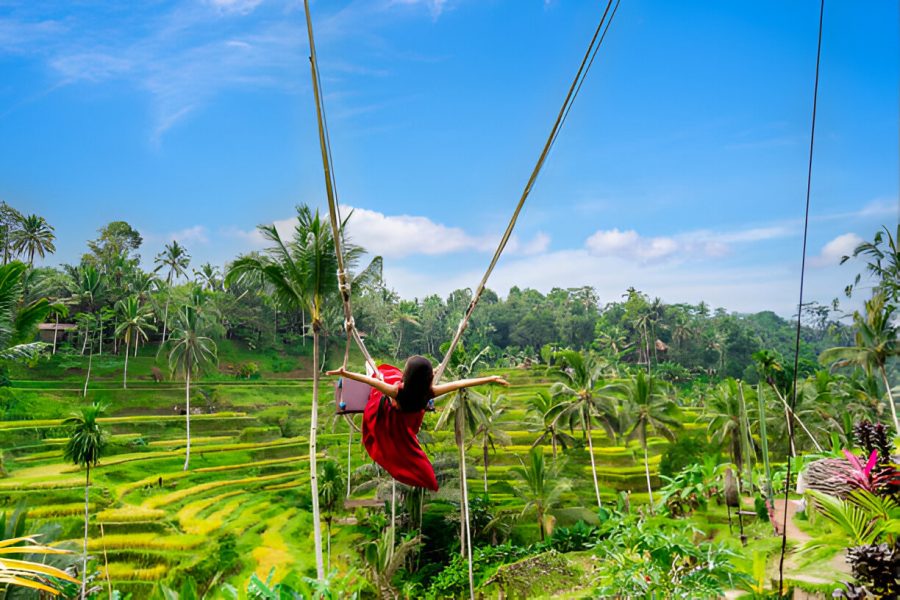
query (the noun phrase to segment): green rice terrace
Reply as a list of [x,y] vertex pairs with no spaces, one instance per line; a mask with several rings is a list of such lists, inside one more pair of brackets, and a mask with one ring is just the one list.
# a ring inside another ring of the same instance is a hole
[[[257,381],[228,381],[220,377],[197,383],[194,392],[199,411],[191,417],[192,465],[184,472],[185,418],[178,413],[184,402],[184,388],[176,382],[155,382],[151,375],[154,348],[146,348],[142,356],[130,360],[130,387],[121,389],[119,358],[95,359],[88,400],[106,402],[108,416],[99,420],[109,435],[109,446],[93,472],[90,496],[91,527],[88,547],[115,588],[144,598],[158,581],[176,581],[188,575],[200,581],[214,573],[222,545],[233,545],[236,566],[223,581],[241,585],[255,573],[264,578],[273,570],[277,580],[292,572],[314,576],[307,451],[312,380],[282,378],[266,372]],[[60,539],[78,543],[83,527],[83,469],[61,461],[68,431],[61,421],[82,403],[83,367],[68,366],[65,378],[14,380],[8,396],[30,419],[0,422],[0,439],[8,476],[0,481],[0,504],[8,510],[21,504],[28,507],[28,519],[36,524],[53,523],[61,527]],[[508,436],[489,464],[486,490],[497,511],[521,512],[524,503],[510,489],[511,470],[528,451],[537,434],[521,427],[526,418],[527,399],[550,387],[546,375],[525,370],[505,372],[511,381],[502,431]],[[631,503],[646,503],[645,474],[637,443],[622,447],[598,430],[592,432],[602,499],[614,505],[617,491],[632,490]],[[581,520],[596,523],[596,510],[581,500],[593,498],[590,465],[585,448],[570,451],[563,473],[574,485],[558,499],[567,508],[556,512],[558,526],[570,526]],[[370,508],[356,510],[339,508],[332,527],[331,566],[341,575],[358,562],[357,546],[364,540],[356,520]],[[324,402],[319,417],[327,425],[318,438],[320,458],[333,460],[345,468],[348,449],[348,425],[344,419],[334,419],[334,403]],[[424,506],[430,517],[453,515],[458,498],[458,484],[451,475],[444,477],[444,488]],[[456,456],[452,430],[429,431],[427,448],[438,464]],[[389,486],[365,486],[361,476],[353,485],[366,490],[351,495],[347,505],[383,505]],[[480,447],[469,448],[469,488],[478,495],[485,489]],[[654,436],[649,441],[651,480],[659,486],[659,461],[669,442]],[[355,432],[350,451],[352,470],[370,463]],[[517,524],[513,534],[529,540],[538,534],[530,520]],[[22,369],[17,372],[30,377],[59,368],[58,360],[34,370]],[[702,430],[694,410],[684,415],[684,430]],[[322,383],[325,398],[334,393],[331,382]],[[714,520],[727,526],[722,510]]]
[[0,483],[0,600],[74,600],[725,599],[900,599],[900,237],[898,219],[897,3],[743,3],[390,0],[166,0],[165,2],[0,2]]

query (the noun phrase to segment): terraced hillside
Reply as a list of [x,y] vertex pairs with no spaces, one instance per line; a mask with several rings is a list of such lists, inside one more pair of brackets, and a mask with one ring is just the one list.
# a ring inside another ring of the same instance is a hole
[[[84,402],[98,399],[110,405],[102,422],[111,439],[106,455],[92,472],[90,550],[117,588],[144,598],[157,580],[176,581],[187,574],[204,581],[217,572],[222,555],[233,556],[238,565],[228,579],[239,586],[254,572],[264,577],[274,568],[277,577],[291,571],[305,574],[315,572],[308,478],[308,430],[312,385],[309,379],[273,379],[266,372],[259,381],[240,381],[218,374],[193,388],[191,469],[184,472],[185,417],[179,414],[185,391],[177,382],[154,382],[148,374],[155,359],[150,354],[134,360],[136,376],[125,391],[114,368],[93,378],[86,401],[81,395],[81,369],[72,369],[56,380],[22,378],[36,371],[20,371],[5,399],[23,418],[0,422],[0,443],[8,476],[0,479],[0,511],[27,503],[30,521],[50,520],[63,525],[63,537],[79,546],[82,533],[84,471],[61,460],[67,433],[61,420]],[[508,407],[504,424],[512,442],[492,456],[487,481],[491,498],[506,508],[522,506],[508,485],[509,471],[527,451],[537,435],[527,429],[524,400],[549,384],[540,374],[516,370],[505,374],[513,384],[506,392]],[[609,500],[619,490],[633,490],[633,503],[646,498],[644,472],[637,446],[618,447],[600,430],[592,436],[603,494]],[[558,517],[561,524],[592,516],[593,496],[588,451],[580,447],[566,454],[564,473],[574,484]],[[344,419],[333,419],[329,383],[322,390],[320,457],[333,459],[346,468],[349,429]],[[353,518],[342,518],[333,527],[332,566],[342,571],[355,560]],[[426,417],[428,452],[438,463],[456,463],[451,431],[433,432],[436,415]],[[481,448],[469,448],[468,484],[472,494],[482,491]],[[454,498],[458,487],[453,469],[441,471],[441,498]],[[349,454],[353,470],[365,463],[367,458],[354,432]],[[654,479],[666,440],[650,440],[651,474]],[[519,535],[527,538],[536,535],[530,522],[519,524]],[[370,491],[353,497],[372,497],[376,492]]]

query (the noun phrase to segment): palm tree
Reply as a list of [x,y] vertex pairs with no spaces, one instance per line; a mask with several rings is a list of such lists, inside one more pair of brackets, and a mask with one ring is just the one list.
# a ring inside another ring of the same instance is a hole
[[641,370],[634,376],[626,380],[622,388],[626,408],[632,415],[633,426],[628,435],[629,440],[637,438],[643,450],[645,471],[651,512],[653,509],[653,501],[649,465],[647,438],[650,430],[674,442],[675,437],[673,429],[680,426],[677,416],[677,406],[667,393],[664,383],[646,374]]
[[744,461],[750,459],[751,451],[746,418],[746,408],[743,400],[741,384],[732,378],[728,378],[716,387],[712,394],[707,396],[704,408],[704,417],[708,420],[707,435],[722,444],[728,441],[730,454],[733,462],[737,468],[739,479],[744,470]]
[[23,306],[24,284],[27,268],[22,262],[14,261],[0,267],[0,360],[10,360],[31,358],[45,347],[42,343],[33,341],[37,326],[45,320],[51,309],[50,304],[44,297]]
[[895,307],[887,302],[885,292],[879,291],[865,303],[865,315],[861,315],[857,310],[854,314],[854,324],[857,330],[855,346],[831,348],[821,353],[819,360],[824,364],[830,364],[834,367],[853,365],[863,368],[867,374],[878,371],[885,387],[887,398],[895,429],[900,436],[900,429],[891,387],[885,366],[890,357],[900,356],[900,344],[898,344],[898,327],[892,324],[892,320]]
[[62,303],[55,303],[50,305],[50,311],[48,315],[53,317],[55,321],[52,350],[52,354],[56,355],[57,345],[59,321],[60,317],[67,318],[69,313],[68,307]]
[[167,294],[164,313],[163,324],[162,343],[165,343],[167,336],[168,309],[171,298],[171,287],[174,280],[185,275],[190,262],[190,256],[184,246],[181,246],[176,240],[169,244],[165,245],[164,250],[155,257],[154,262],[157,265],[153,272],[157,272],[163,269],[167,269],[165,280],[168,289]]
[[176,316],[176,321],[168,341],[169,351],[168,361],[170,370],[174,373],[181,372],[185,377],[185,396],[186,404],[185,408],[186,424],[186,454],[184,466],[185,471],[189,470],[190,452],[190,416],[191,412],[190,403],[190,387],[191,375],[210,365],[217,362],[217,348],[215,342],[210,338],[203,335],[205,324],[197,307],[189,304],[181,307]]
[[[463,513],[460,523],[460,549],[462,555],[466,555],[468,550],[467,538],[472,533],[467,530],[468,496],[465,460],[465,434],[473,435],[484,418],[484,397],[472,388],[463,388],[453,393],[441,410],[435,429],[444,429],[452,421],[454,428],[454,438],[458,451],[460,486],[460,506]],[[474,376],[480,363],[488,350],[487,347],[470,358],[461,344],[455,352],[448,367],[449,377],[456,379],[464,379]]]
[[71,427],[70,436],[64,450],[64,459],[85,468],[86,477],[85,486],[84,536],[81,599],[85,599],[87,571],[87,551],[88,539],[90,471],[91,467],[97,465],[106,445],[106,436],[99,423],[99,419],[104,412],[105,407],[96,403],[91,406],[82,408],[80,414],[75,414],[64,421],[64,425]]
[[54,239],[55,240],[54,228],[48,224],[45,218],[37,215],[30,215],[22,218],[19,228],[14,234],[13,241],[13,250],[20,255],[27,255],[29,267],[33,267],[34,254],[38,254],[43,259],[47,253],[55,253]]
[[313,387],[309,446],[310,460],[310,472],[315,550],[318,580],[325,578],[322,548],[316,458],[318,416],[319,368],[319,340],[322,330],[326,299],[337,290],[337,261],[331,232],[326,221],[320,218],[318,211],[314,214],[307,205],[297,206],[297,218],[293,238],[285,242],[274,225],[257,227],[264,238],[273,244],[263,255],[248,255],[234,260],[226,277],[226,286],[246,279],[264,282],[273,288],[275,301],[284,310],[303,310],[310,317],[313,334]]
[[[785,417],[785,424],[790,428],[790,408],[779,388],[777,379],[784,370],[777,354],[770,350],[764,349],[753,353],[752,358],[757,364],[757,368],[762,378],[767,384],[781,402],[783,406]],[[790,451],[790,457],[796,456],[796,450],[794,440],[789,437]],[[763,393],[762,389],[757,389],[762,403]]]
[[549,440],[551,444],[553,459],[557,459],[558,446],[562,446],[564,450],[575,441],[573,437],[566,433],[562,428],[558,427],[556,422],[550,410],[555,406],[555,401],[547,391],[540,390],[533,396],[526,399],[527,412],[534,415],[534,425],[540,434],[531,447],[535,447]]
[[418,311],[418,307],[417,303],[412,301],[400,300],[395,308],[392,323],[396,327],[398,334],[397,336],[398,340],[394,356],[396,359],[398,357],[401,349],[403,334],[407,326],[415,328],[419,328]]
[[14,208],[10,206],[5,202],[0,201],[0,236],[2,236],[3,252],[3,257],[2,264],[7,265],[12,257],[11,252],[14,240],[24,218],[21,213]]
[[[54,596],[60,595],[60,590],[53,586],[58,585],[54,580],[63,580],[76,584],[80,583],[68,573],[56,567],[31,560],[22,560],[15,558],[1,558],[4,567],[0,574],[0,585],[6,585],[6,592],[10,592],[10,587],[15,586],[47,593]],[[9,539],[0,539],[0,557],[7,555],[13,556],[24,555],[29,559],[38,555],[52,555],[69,554],[69,551],[40,544],[36,539],[39,536],[29,537],[17,536]]]
[[510,436],[501,427],[502,420],[506,409],[505,404],[507,398],[503,395],[495,395],[491,391],[482,404],[482,418],[475,432],[473,441],[480,436],[482,449],[484,473],[483,472],[484,493],[488,494],[489,449],[496,453],[496,444],[506,445],[510,444]]
[[[865,269],[880,282],[875,286],[876,291],[884,291],[889,301],[895,302],[900,300],[900,224],[898,224],[894,235],[886,225],[876,233],[872,242],[864,242],[858,245],[850,256],[842,256],[841,265],[850,259],[865,256],[869,259]],[[857,275],[853,284],[846,286],[845,293],[849,298],[852,294],[854,286],[859,284],[861,280],[861,275]]]
[[221,275],[218,268],[210,263],[203,263],[198,271],[197,268],[193,271],[198,283],[202,285],[203,289],[211,291],[217,291],[221,289],[222,283]]
[[137,296],[131,296],[118,302],[117,305],[118,315],[120,319],[115,331],[116,336],[124,339],[126,346],[123,380],[123,388],[127,388],[127,372],[129,353],[132,342],[136,345],[141,339],[148,340],[147,331],[156,331],[150,320],[152,311],[148,305],[140,306]]
[[327,551],[326,570],[330,572],[331,538],[331,526],[334,514],[342,501],[344,488],[343,474],[337,462],[328,460],[322,463],[321,485],[319,489],[320,499],[325,516],[326,527]]
[[595,492],[598,508],[602,508],[593,447],[592,434],[593,420],[597,416],[611,439],[616,439],[616,429],[614,425],[619,421],[618,409],[613,395],[619,388],[615,385],[606,384],[604,380],[604,365],[589,354],[585,356],[573,351],[563,351],[558,354],[565,366],[560,372],[565,381],[555,383],[551,386],[550,393],[555,402],[553,408],[546,414],[557,429],[561,423],[578,423],[587,440]]
[[530,509],[535,509],[540,535],[541,542],[545,539],[545,534],[549,532],[547,516],[559,502],[562,494],[569,490],[571,486],[568,480],[559,477],[558,470],[555,466],[549,469],[545,467],[543,451],[539,446],[529,450],[528,462],[509,469],[521,482],[517,485],[513,485],[514,493],[526,502],[522,512],[523,517]]

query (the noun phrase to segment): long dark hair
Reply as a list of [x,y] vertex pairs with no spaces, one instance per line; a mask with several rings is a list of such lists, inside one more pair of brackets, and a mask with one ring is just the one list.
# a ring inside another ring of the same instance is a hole
[[431,388],[433,377],[433,368],[431,362],[423,356],[416,355],[410,357],[406,363],[403,374],[403,384],[397,396],[397,401],[401,409],[405,412],[412,412],[424,410],[432,396]]

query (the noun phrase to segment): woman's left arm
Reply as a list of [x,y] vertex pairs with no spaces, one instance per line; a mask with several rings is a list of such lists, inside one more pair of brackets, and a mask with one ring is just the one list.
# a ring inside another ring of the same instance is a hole
[[507,387],[509,384],[506,380],[499,376],[483,377],[459,380],[442,384],[434,385],[432,387],[433,396],[436,397],[461,389],[485,384],[496,383]]

